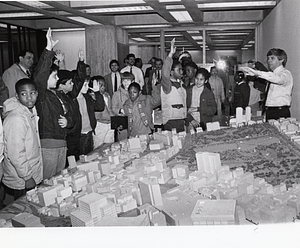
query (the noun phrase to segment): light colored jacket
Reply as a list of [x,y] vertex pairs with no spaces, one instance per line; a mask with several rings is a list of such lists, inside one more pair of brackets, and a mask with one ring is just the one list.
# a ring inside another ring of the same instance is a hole
[[25,189],[25,181],[32,177],[38,185],[42,180],[42,161],[40,141],[38,133],[38,127],[37,123],[38,119],[35,107],[34,107],[32,112],[25,106],[20,103],[14,96],[4,102],[3,114],[5,119],[3,123],[4,143],[4,160],[3,169],[4,171],[3,182],[7,187],[18,190]]
[[19,65],[15,63],[16,64],[14,64],[6,70],[4,72],[2,76],[3,81],[7,87],[9,92],[9,97],[11,97],[15,96],[15,83],[21,79],[26,78],[28,78],[27,74],[21,69]]
[[128,91],[126,90],[121,86],[120,86],[118,90],[115,92],[114,93],[112,99],[112,110],[114,115],[119,115],[119,112],[122,107],[123,109],[123,106],[125,102],[129,97]]

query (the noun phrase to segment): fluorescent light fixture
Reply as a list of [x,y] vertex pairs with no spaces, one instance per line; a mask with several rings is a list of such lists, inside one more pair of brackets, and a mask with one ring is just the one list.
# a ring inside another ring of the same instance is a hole
[[90,20],[86,18],[80,17],[67,17],[70,19],[83,23],[89,25],[101,25],[100,23]]
[[217,23],[207,23],[207,25],[213,25],[211,26],[216,25],[254,25],[258,23],[256,22],[219,22]]
[[238,39],[233,39],[235,40],[229,39],[213,39],[213,42],[216,43],[229,42],[240,43],[242,41],[244,40]]
[[227,32],[229,33],[223,32],[225,33],[221,32],[223,33],[212,33],[208,35],[211,36],[228,36],[226,35],[233,36],[237,36],[241,35],[239,36],[245,35],[249,35],[249,33],[245,32],[231,32],[233,33]]
[[198,34],[200,32],[195,30],[196,31],[191,30],[193,31],[186,31],[190,34]]
[[126,26],[121,26],[125,29],[129,29],[140,28],[160,28],[167,27],[171,27],[171,25],[165,24],[158,25],[154,24],[153,25],[151,24],[149,25],[136,25],[128,26],[130,25]]
[[141,38],[132,38],[130,39],[140,42],[142,42],[147,41],[145,39]]
[[0,27],[5,28],[7,28],[7,24],[4,24],[0,23]]
[[179,22],[192,22],[193,20],[189,14],[188,11],[170,11],[169,13]]
[[160,2],[181,2],[181,0],[157,0]]
[[[163,36],[168,37],[181,37],[184,35],[180,34],[166,34]],[[148,35],[144,35],[145,37],[152,38],[159,37],[162,35],[158,34],[150,34]]]
[[252,47],[252,44],[247,44],[243,47]]
[[224,44],[220,43],[216,43],[218,44],[214,44],[214,46],[236,46],[239,44],[233,43],[226,43]]
[[241,50],[248,50],[248,48],[244,47],[245,48],[241,48]]
[[[276,6],[276,1],[248,1],[246,2],[227,2],[209,3],[203,3],[197,4],[198,8],[202,9],[213,8],[230,8],[249,7],[271,7]],[[196,0],[198,1],[200,0]]]
[[183,5],[167,5],[166,8],[167,10],[174,9],[185,9],[185,6]]
[[251,44],[255,44],[255,41],[252,40],[247,43]]
[[197,42],[197,44],[203,44],[203,42]]
[[193,36],[191,37],[195,40],[202,40],[204,38],[201,36]]
[[132,6],[128,7],[122,7],[104,8],[86,9],[81,10],[86,13],[100,13],[117,12],[122,12],[139,11],[146,11],[153,10],[153,8],[149,6]]
[[52,7],[47,4],[43,3],[39,1],[21,1],[19,2],[25,5],[32,6],[30,7],[43,8],[50,8]]
[[[85,31],[85,28],[65,28],[63,29],[50,29],[54,32],[70,32],[81,31]],[[43,31],[48,31],[46,30],[45,30]]]
[[31,17],[42,16],[44,15],[39,13],[33,12],[24,12],[22,13],[4,13],[0,14],[0,18],[8,18],[23,17]]

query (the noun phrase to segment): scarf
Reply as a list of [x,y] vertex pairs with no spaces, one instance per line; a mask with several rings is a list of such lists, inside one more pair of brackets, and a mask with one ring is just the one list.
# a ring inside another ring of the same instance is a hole
[[[139,114],[144,125],[147,127],[149,126],[149,124],[145,114],[143,111],[141,102],[138,99],[137,103]],[[129,127],[129,131],[132,131],[133,125],[133,104],[131,104],[128,106],[128,110],[129,114],[128,117]]]

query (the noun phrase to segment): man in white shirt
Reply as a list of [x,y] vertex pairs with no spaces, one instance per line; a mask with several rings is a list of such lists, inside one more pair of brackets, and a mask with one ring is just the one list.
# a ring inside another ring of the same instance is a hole
[[9,92],[9,97],[11,97],[15,96],[15,83],[21,79],[24,78],[30,78],[31,76],[30,68],[32,67],[33,63],[34,55],[32,51],[26,50],[22,50],[24,51],[21,51],[18,58],[19,58],[19,62],[18,63],[14,63],[11,67],[4,71],[4,72],[2,77],[3,81],[7,87]]
[[121,84],[121,76],[119,70],[119,61],[114,59],[110,61],[109,66],[111,73],[108,74],[104,76],[105,82],[105,86],[106,92],[108,92],[111,98],[113,94],[113,93],[117,91]]
[[277,48],[273,48],[268,51],[267,56],[267,61],[270,72],[258,71],[248,67],[240,68],[250,75],[254,75],[269,81],[269,85],[267,87],[266,110],[266,120],[283,118],[287,118],[291,116],[290,111],[292,89],[293,87],[293,78],[291,72],[285,68],[287,60],[287,55],[285,51]]
[[121,70],[121,74],[122,73],[126,71],[132,73],[134,75],[135,79],[134,81],[140,84],[141,88],[143,87],[144,83],[144,78],[143,73],[141,69],[135,66],[134,67],[135,61],[135,55],[133,54],[128,54],[126,58],[127,58],[128,62],[128,65]]

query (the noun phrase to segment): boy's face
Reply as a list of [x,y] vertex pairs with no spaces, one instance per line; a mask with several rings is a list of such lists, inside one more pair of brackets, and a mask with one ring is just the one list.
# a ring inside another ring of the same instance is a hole
[[47,83],[49,89],[50,88],[55,88],[58,80],[59,80],[59,77],[57,75],[57,71],[54,71],[49,75]]
[[138,98],[140,93],[136,87],[132,87],[128,89],[129,93],[129,97],[133,103],[137,98]]
[[90,67],[86,67],[86,76],[90,76],[91,74],[91,68]]
[[132,82],[131,79],[122,79],[122,84],[124,87],[127,92],[129,86]]
[[65,84],[61,84],[61,87],[65,93],[71,92],[73,88],[74,82],[73,84],[72,79],[69,79]]
[[117,63],[112,63],[111,66],[111,71],[113,72],[117,72],[119,69],[119,67]]
[[271,55],[267,57],[267,61],[269,70],[273,71],[278,67],[282,65],[283,61],[284,60],[279,60],[277,56],[273,55]]
[[158,60],[160,61],[156,61],[155,66],[155,67],[157,70],[161,70],[162,68],[162,61]]
[[186,69],[186,74],[188,78],[192,79],[195,75],[196,71],[193,67],[189,66],[187,66]]
[[215,77],[217,76],[218,72],[216,68],[213,68],[211,71],[211,75]]
[[36,102],[38,95],[38,93],[36,89],[33,85],[29,84],[28,84],[21,86],[19,90],[19,93],[16,93],[16,97],[20,102],[21,104],[25,106],[29,109],[32,109],[34,106]]
[[205,84],[205,77],[201,74],[200,73],[198,74],[197,75],[195,79],[195,83],[196,87],[200,88],[201,87]]
[[181,65],[177,65],[171,72],[172,77],[175,79],[181,79],[182,77],[183,72],[182,67]]

